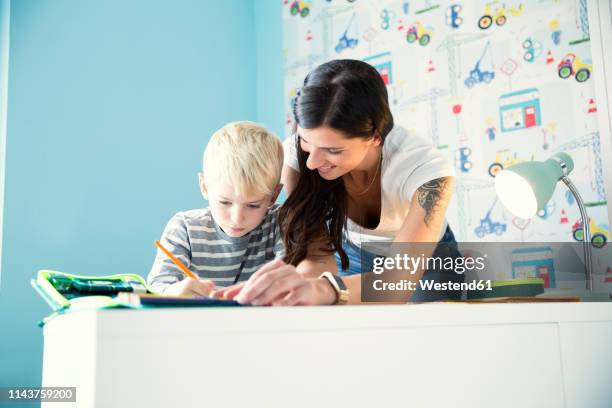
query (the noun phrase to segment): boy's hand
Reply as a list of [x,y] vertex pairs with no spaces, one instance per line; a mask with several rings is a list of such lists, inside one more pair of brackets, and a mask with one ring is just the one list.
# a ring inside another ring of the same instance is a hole
[[230,286],[217,289],[211,292],[211,296],[216,298],[233,300],[240,292],[246,283],[245,281],[240,283],[236,284]]
[[169,296],[194,296],[207,297],[211,292],[215,286],[212,280],[199,280],[187,277],[185,279],[170,285],[162,292],[162,295]]

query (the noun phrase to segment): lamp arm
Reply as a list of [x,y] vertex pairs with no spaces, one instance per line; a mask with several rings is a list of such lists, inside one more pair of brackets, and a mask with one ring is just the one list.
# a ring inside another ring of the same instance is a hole
[[575,186],[567,176],[563,176],[561,179],[572,193],[578,205],[581,214],[583,233],[583,243],[586,279],[586,289],[592,292],[593,286],[592,263],[592,257],[590,241],[590,224],[583,201],[578,191]]

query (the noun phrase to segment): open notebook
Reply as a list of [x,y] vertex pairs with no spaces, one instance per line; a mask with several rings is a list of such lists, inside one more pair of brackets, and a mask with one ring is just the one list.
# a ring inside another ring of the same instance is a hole
[[121,274],[102,276],[90,276],[76,275],[50,270],[41,270],[31,282],[32,286],[49,305],[54,313],[38,323],[44,325],[51,318],[59,314],[83,310],[114,308],[124,308],[141,309],[153,307],[199,307],[242,306],[235,301],[209,298],[169,297],[159,295],[148,289],[145,281],[141,276],[134,274]]

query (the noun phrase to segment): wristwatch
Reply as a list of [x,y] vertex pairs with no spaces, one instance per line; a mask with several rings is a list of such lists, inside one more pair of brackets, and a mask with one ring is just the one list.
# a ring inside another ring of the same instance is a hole
[[336,293],[336,297],[334,305],[345,305],[348,301],[349,293],[346,286],[341,278],[335,275],[330,272],[323,272],[319,277],[319,279],[326,279],[332,287]]

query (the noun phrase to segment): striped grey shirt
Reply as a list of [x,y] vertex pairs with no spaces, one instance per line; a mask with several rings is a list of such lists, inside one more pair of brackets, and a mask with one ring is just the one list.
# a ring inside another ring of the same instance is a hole
[[[279,205],[274,205],[267,212],[259,226],[243,237],[229,237],[215,222],[208,208],[191,210],[177,213],[169,222],[164,231],[160,242],[189,269],[201,278],[213,280],[215,285],[224,287],[232,284],[240,272],[239,281],[245,281],[264,264],[276,258],[285,256],[277,218]],[[167,286],[183,279],[185,275],[159,248],[154,263],[148,276],[148,284],[151,289],[161,293]]]

